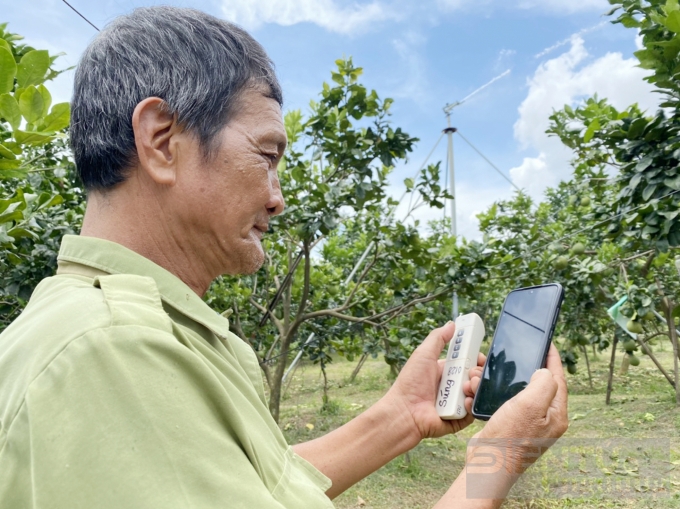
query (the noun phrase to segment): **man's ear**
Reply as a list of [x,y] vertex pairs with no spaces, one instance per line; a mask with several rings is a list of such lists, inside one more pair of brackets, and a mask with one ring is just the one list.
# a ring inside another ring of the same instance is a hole
[[173,186],[177,177],[177,147],[172,137],[179,132],[174,114],[168,112],[163,100],[157,97],[149,97],[138,103],[133,112],[132,119],[132,124],[140,169],[157,184]]

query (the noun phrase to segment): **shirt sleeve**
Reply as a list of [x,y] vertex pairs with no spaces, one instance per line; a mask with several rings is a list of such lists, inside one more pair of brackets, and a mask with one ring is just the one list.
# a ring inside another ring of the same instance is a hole
[[239,419],[238,409],[220,409],[221,388],[202,360],[170,334],[139,326],[101,329],[73,341],[30,386],[23,408],[15,423],[19,447],[16,453],[31,463],[24,471],[30,471],[33,506],[37,509],[60,507],[116,509],[233,508],[284,508],[266,486],[236,437],[230,419]]

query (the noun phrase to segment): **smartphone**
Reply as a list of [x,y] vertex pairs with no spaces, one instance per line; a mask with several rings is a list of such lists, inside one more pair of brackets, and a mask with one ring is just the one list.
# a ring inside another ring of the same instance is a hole
[[555,283],[513,290],[509,293],[504,303],[480,383],[473,402],[472,413],[476,419],[487,420],[506,402],[525,388],[536,370],[545,367],[546,359],[564,295],[562,285]]

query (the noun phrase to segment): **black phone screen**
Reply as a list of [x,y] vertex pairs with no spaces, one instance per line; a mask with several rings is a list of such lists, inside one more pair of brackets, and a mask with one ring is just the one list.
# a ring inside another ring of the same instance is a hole
[[474,413],[483,416],[490,416],[504,403],[526,387],[535,371],[543,366],[549,343],[553,324],[559,309],[562,290],[559,285],[547,285],[538,287],[515,290],[509,294],[504,304],[475,400]]

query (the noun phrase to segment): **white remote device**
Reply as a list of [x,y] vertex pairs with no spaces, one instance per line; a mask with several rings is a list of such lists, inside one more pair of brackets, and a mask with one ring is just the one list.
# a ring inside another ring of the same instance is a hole
[[465,398],[463,391],[463,384],[469,380],[469,369],[477,365],[478,353],[485,334],[485,329],[482,319],[474,313],[459,316],[456,320],[454,336],[449,345],[436,403],[436,408],[439,416],[445,420],[452,420],[464,418],[467,414],[464,404]]

